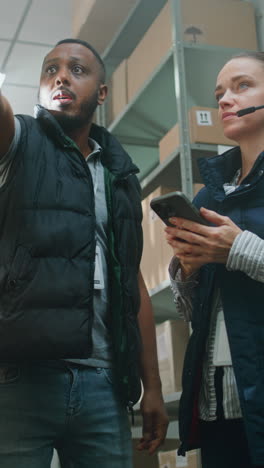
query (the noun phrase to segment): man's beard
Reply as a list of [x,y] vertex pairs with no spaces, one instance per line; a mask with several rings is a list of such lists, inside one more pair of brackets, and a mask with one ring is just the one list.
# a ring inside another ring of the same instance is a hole
[[79,114],[74,116],[75,115],[68,115],[61,112],[57,112],[53,114],[65,133],[73,131],[83,127],[88,124],[91,123],[93,116],[98,104],[97,101],[97,91],[95,94],[82,103]]

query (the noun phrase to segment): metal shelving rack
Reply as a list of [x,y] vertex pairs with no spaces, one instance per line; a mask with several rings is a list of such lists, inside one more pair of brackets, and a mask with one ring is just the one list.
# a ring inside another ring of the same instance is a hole
[[[143,199],[160,185],[174,186],[178,188],[180,180],[182,189],[191,199],[193,194],[193,182],[200,182],[196,161],[200,156],[211,156],[217,152],[217,146],[206,144],[191,144],[189,136],[188,109],[194,105],[214,107],[215,101],[213,90],[217,72],[229,57],[239,52],[240,49],[227,48],[183,41],[183,37],[181,21],[181,0],[169,0],[171,9],[172,23],[172,46],[158,66],[139,91],[110,125],[109,129],[119,140],[133,157],[134,161],[141,168],[141,181]],[[149,0],[138,0],[125,22],[121,27],[103,54],[103,58],[110,76],[123,59],[128,57],[165,4],[167,0],[152,0],[150,9]],[[180,145],[163,163],[159,164],[158,142],[177,121],[179,123],[180,137]],[[157,291],[150,291],[154,308],[160,309],[160,298],[168,296],[168,284]],[[99,115],[99,124],[105,125],[105,111]]]

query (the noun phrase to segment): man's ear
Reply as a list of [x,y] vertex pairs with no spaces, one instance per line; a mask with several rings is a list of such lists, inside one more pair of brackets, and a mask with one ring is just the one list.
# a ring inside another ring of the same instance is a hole
[[107,96],[108,90],[108,88],[106,84],[102,84],[99,86],[98,95],[97,101],[98,105],[102,105],[104,102]]

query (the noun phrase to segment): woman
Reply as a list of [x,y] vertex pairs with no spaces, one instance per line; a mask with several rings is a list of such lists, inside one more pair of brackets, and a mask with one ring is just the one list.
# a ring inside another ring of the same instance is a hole
[[211,226],[205,226],[179,218],[171,218],[174,227],[166,227],[167,242],[173,247],[174,257],[169,267],[178,315],[187,320],[191,320],[193,330],[186,354],[183,375],[183,391],[180,405],[179,418],[181,444],[180,455],[193,448],[201,447],[202,463],[203,468],[247,468],[264,466],[264,242],[264,109],[239,117],[236,113],[243,108],[264,105],[264,53],[253,52],[234,57],[224,65],[217,78],[215,94],[219,107],[219,116],[225,135],[238,143],[238,147],[233,148],[220,156],[199,160],[200,170],[205,186],[195,198],[194,203]]

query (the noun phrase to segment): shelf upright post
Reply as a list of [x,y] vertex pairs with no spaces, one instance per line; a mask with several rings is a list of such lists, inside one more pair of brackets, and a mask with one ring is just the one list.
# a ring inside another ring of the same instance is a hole
[[186,84],[185,67],[182,25],[181,4],[181,0],[170,0],[172,15],[172,31],[173,49],[174,71],[175,90],[179,129],[180,141],[180,164],[182,191],[192,200],[193,194],[192,159],[189,134],[189,126],[188,113]]
[[[185,67],[182,23],[181,6],[181,0],[170,0],[172,13],[172,31],[173,49],[174,71],[176,102],[178,118],[180,141],[180,166],[182,190],[191,200],[193,197],[193,186],[192,163],[192,159],[190,141],[188,110],[188,100],[186,82]],[[200,450],[197,450],[198,468],[202,468]]]

